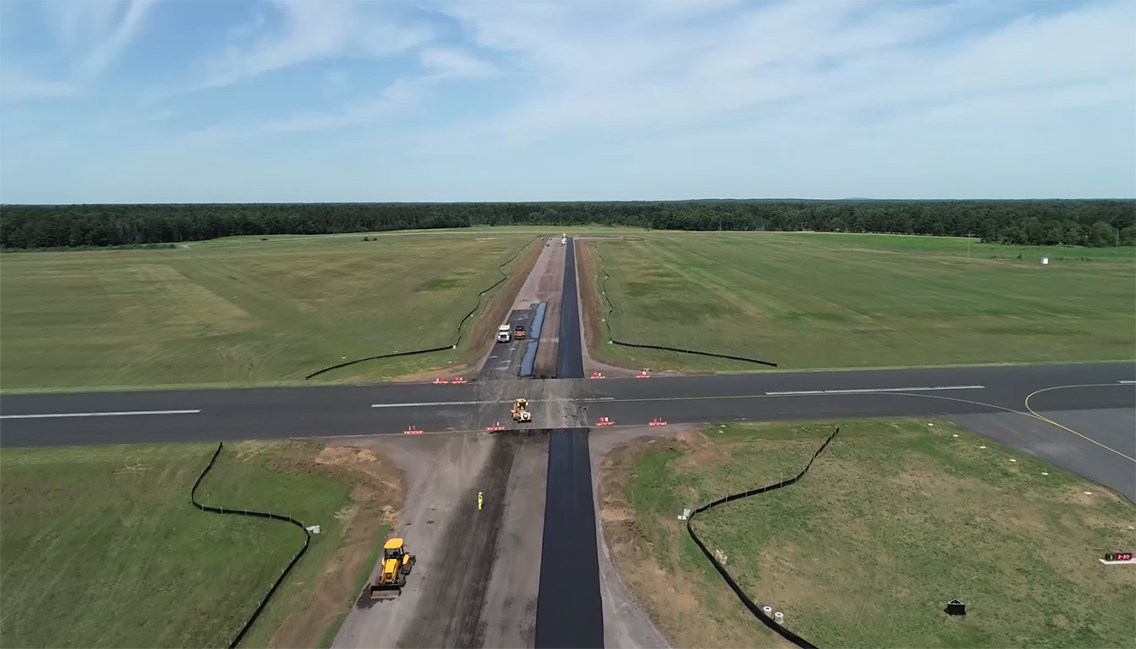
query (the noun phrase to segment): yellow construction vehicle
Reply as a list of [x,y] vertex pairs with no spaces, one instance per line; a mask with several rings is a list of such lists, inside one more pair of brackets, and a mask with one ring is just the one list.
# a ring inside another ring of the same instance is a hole
[[399,596],[406,583],[406,579],[416,561],[416,557],[406,551],[403,538],[391,538],[385,543],[381,560],[382,564],[382,570],[377,580],[370,587],[371,600],[391,599]]
[[527,400],[523,398],[518,398],[515,401],[512,411],[512,416],[515,422],[531,422],[531,414],[527,409]]

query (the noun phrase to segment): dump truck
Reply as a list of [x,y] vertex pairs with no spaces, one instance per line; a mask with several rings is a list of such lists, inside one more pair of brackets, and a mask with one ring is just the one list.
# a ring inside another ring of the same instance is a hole
[[497,342],[501,343],[505,343],[510,342],[510,326],[507,324],[503,324],[499,326],[497,334]]
[[517,340],[523,340],[527,338],[527,331],[525,325],[516,325],[513,336]]
[[406,583],[406,579],[416,561],[416,557],[405,550],[404,538],[391,538],[385,543],[381,560],[382,564],[382,570],[377,579],[370,587],[370,595],[372,600],[392,599],[398,597]]
[[516,399],[511,413],[514,421],[521,422],[531,422],[531,414],[527,409],[527,400],[523,398]]

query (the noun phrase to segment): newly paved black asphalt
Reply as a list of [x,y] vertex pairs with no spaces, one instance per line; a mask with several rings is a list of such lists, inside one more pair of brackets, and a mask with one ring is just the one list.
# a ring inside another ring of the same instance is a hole
[[574,239],[568,238],[566,251],[561,303],[561,321],[559,333],[557,373],[557,379],[577,379],[584,378],[581,343],[581,333],[577,287]]
[[604,633],[596,531],[587,428],[552,430],[550,434],[545,515],[534,645],[536,649],[559,648],[591,649],[604,646]]
[[[604,647],[604,632],[588,433],[588,428],[570,428],[550,431],[542,557],[535,625],[535,649],[568,648],[588,649]],[[573,240],[567,242],[557,364],[557,380],[583,379],[582,340],[576,292],[576,272]]]

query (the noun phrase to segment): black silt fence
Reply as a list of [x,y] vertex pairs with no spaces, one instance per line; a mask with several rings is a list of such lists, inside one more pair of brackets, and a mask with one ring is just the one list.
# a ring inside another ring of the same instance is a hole
[[607,310],[604,320],[604,326],[609,340],[614,344],[626,347],[652,349],[741,361],[773,367],[777,367],[776,363],[753,358],[665,346],[626,342],[615,339],[611,332],[610,323],[613,307],[610,298],[606,297],[606,284],[610,276],[605,267],[606,261],[595,245],[589,242],[588,244],[599,258],[601,260],[600,269],[604,276],[601,282],[601,299],[605,302]]
[[766,626],[798,647],[805,649],[817,649],[817,647],[766,615],[761,609],[742,589],[736,581],[709,550],[693,529],[692,522],[695,516],[699,513],[730,502],[762,494],[793,485],[803,478],[814,462],[826,449],[839,432],[838,427],[818,449],[803,469],[795,476],[777,483],[730,495],[702,506],[693,511],[687,519],[686,529],[691,537],[746,608]]
[[292,569],[309,548],[311,536],[303,523],[288,516],[272,513],[232,508],[216,507],[205,505],[196,500],[196,491],[202,481],[213,467],[218,456],[223,448],[223,443],[220,443],[206,467],[199,476],[191,492],[191,503],[200,510],[213,513],[236,515],[276,520],[289,523],[298,527],[305,535],[304,545],[294,556],[260,602],[255,610],[229,644],[229,649],[234,649],[240,643]]
[[514,255],[499,266],[499,271],[502,277],[488,287],[479,292],[476,304],[458,323],[453,344],[446,346],[392,353],[367,357],[348,361],[320,369],[306,376],[305,380],[309,380],[318,375],[340,368],[368,361],[432,353],[456,349],[461,342],[463,326],[477,311],[480,307],[483,296],[510,278],[503,268],[514,261],[536,241],[546,237],[536,237],[518,250]]

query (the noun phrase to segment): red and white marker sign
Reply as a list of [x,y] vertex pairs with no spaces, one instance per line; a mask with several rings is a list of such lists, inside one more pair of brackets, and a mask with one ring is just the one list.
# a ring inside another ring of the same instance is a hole
[[650,376],[645,369],[637,375],[636,374],[636,378],[650,378]]
[[656,417],[650,422],[649,423],[650,426],[663,426],[667,425],[667,421],[661,421]]
[[468,381],[461,377],[459,377],[451,382],[454,384],[464,384],[468,383]]
[[602,373],[598,372],[593,372],[593,373],[590,378],[593,379],[602,379],[606,378]]
[[438,385],[442,385],[447,384],[450,382],[444,379],[438,378],[433,381],[433,384]]
[[417,429],[415,425],[413,425],[407,430],[403,430],[404,434],[421,434],[425,432],[423,430]]
[[498,431],[504,431],[505,427],[498,422],[497,421],[496,425],[487,427],[486,430],[491,432]]
[[600,420],[596,422],[595,426],[607,426],[612,425],[615,423],[606,416],[600,418]]

